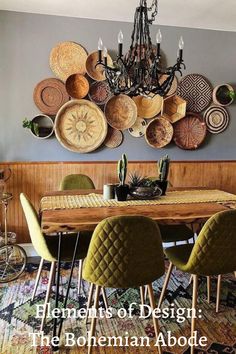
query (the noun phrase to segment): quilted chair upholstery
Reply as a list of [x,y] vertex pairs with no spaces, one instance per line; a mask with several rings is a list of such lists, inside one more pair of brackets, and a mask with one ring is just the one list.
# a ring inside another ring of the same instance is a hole
[[67,190],[86,189],[95,189],[95,187],[93,181],[88,176],[81,174],[72,174],[65,177],[64,177],[60,185],[60,190]]
[[[57,260],[58,238],[53,236],[48,236],[46,237],[42,234],[37,213],[33,205],[23,193],[20,194],[20,199],[22,206],[26,219],[30,234],[31,240],[36,251],[40,257],[49,262],[54,262]],[[62,240],[62,244],[61,248],[62,252],[61,256],[63,261],[71,260],[72,258],[76,240],[76,235],[63,235]],[[77,255],[77,259],[85,258],[87,253],[88,248],[90,239],[88,240],[83,238],[81,243],[81,239],[79,239],[79,243]]]
[[236,267],[236,210],[231,210],[218,213],[210,218],[203,227],[194,246],[187,245],[172,247],[165,250],[166,254],[170,261],[178,268],[183,271],[193,274],[209,276],[214,275],[227,274],[235,271]]
[[104,219],[96,228],[93,234],[85,264],[83,271],[83,278],[92,283],[103,287],[120,288],[125,288],[136,287],[151,283],[164,274],[164,258],[161,238],[159,229],[156,223],[149,218],[138,216],[119,216]]

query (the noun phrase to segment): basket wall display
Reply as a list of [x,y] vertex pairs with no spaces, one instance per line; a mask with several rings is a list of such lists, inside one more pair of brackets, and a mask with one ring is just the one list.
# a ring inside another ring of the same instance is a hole
[[164,99],[161,113],[162,117],[166,119],[172,123],[174,123],[181,119],[185,117],[186,113],[186,109],[187,103],[185,100],[180,97],[176,95],[173,95]]
[[173,128],[170,122],[163,118],[159,117],[154,119],[148,124],[145,137],[148,144],[149,145],[154,148],[162,148],[170,143],[172,139],[173,135]]
[[206,124],[203,121],[201,116],[195,113],[187,113],[186,117],[178,121],[174,126],[174,135],[173,139],[176,145],[182,149],[187,150],[194,150],[198,148],[202,144],[205,139],[207,132]]
[[89,93],[89,97],[91,101],[98,105],[105,105],[109,99],[112,95],[108,84],[106,81],[102,81],[98,82],[93,82],[90,87]]
[[128,129],[133,126],[137,118],[137,108],[133,100],[129,97],[125,95],[117,95],[119,96],[114,96],[110,98],[105,107],[105,115],[108,122],[110,126],[118,130],[124,130]]
[[228,106],[233,103],[234,99],[235,98],[231,98],[229,94],[230,92],[234,92],[234,88],[231,85],[227,84],[223,84],[215,87],[213,91],[213,102],[218,105],[223,106]]
[[[167,97],[170,96],[171,96],[176,93],[178,86],[178,81],[176,75],[174,78],[171,86],[170,89],[166,95]],[[159,81],[160,85],[161,84],[165,81],[168,76],[169,75],[163,74],[165,75],[162,75]]]
[[93,103],[87,100],[82,99],[80,100],[73,100],[65,104],[59,111],[56,117],[55,124],[55,133],[58,140],[65,148],[73,152],[86,153],[96,150],[104,141],[107,135],[107,123],[103,112]]
[[136,121],[132,127],[128,129],[129,132],[131,136],[136,137],[134,138],[139,138],[144,136],[145,134],[147,125],[147,121],[145,119],[138,117],[137,117]]
[[60,79],[65,82],[68,77],[73,74],[80,74],[84,75],[86,72],[86,61],[88,56],[87,52],[81,45],[71,41],[68,41],[57,44],[51,51],[50,56],[50,65],[51,69],[55,75]]

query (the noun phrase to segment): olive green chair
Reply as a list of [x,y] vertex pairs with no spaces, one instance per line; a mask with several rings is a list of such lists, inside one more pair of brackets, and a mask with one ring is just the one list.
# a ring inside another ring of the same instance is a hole
[[[45,300],[45,304],[44,313],[42,317],[41,329],[42,331],[45,322],[46,312],[55,271],[58,251],[58,238],[54,236],[49,236],[43,235],[41,229],[38,216],[36,210],[26,196],[21,192],[20,197],[21,204],[24,212],[28,227],[32,243],[36,251],[41,258],[51,263],[49,278]],[[76,241],[76,234],[72,234],[68,235],[62,235],[61,254],[61,261],[70,261],[72,259]],[[79,238],[78,251],[75,259],[83,259],[86,257],[89,245],[90,239],[85,237],[83,238]],[[40,273],[36,276],[39,277]]]
[[[159,302],[159,306],[161,306],[173,267],[174,265],[180,270],[192,274],[193,280],[193,291],[192,308],[196,309],[197,300],[198,276],[217,276],[234,272],[236,268],[236,210],[228,210],[216,214],[207,221],[203,227],[194,245],[182,245],[168,248],[164,251],[170,262],[169,268],[165,280]],[[191,335],[192,336],[195,330],[195,318],[192,318]],[[191,350],[191,354],[195,351],[192,346]],[[218,288],[219,286],[219,279],[218,281]]]
[[[91,189],[95,189],[94,183],[93,182],[89,176],[81,174],[72,174],[65,176],[62,180],[59,188],[61,191],[66,190],[72,190]],[[39,282],[41,273],[43,268],[44,259],[42,258],[41,258],[35,283],[34,289],[33,291],[31,300],[33,301],[35,297]],[[83,259],[79,259],[78,280],[78,295],[80,295],[80,292],[82,280],[82,275]],[[88,232],[82,232],[80,235],[80,239],[82,238],[84,243],[89,244],[92,234]]]
[[[157,224],[149,218],[138,216],[120,216],[108,218],[99,223],[93,234],[83,269],[83,278],[94,285],[96,288],[95,292],[94,307],[98,309],[98,299],[102,287],[117,288],[130,288],[139,287],[147,284],[151,307],[155,308],[155,302],[153,293],[152,282],[161,277],[164,273],[164,256],[160,232]],[[96,317],[92,318],[90,334],[94,335],[96,323]],[[159,327],[157,319],[153,318],[156,337],[159,333]],[[91,341],[88,344],[88,353],[92,352]],[[91,299],[89,299],[89,308],[91,305]],[[159,347],[159,353],[162,353],[161,347]]]
[[79,174],[70,174],[63,178],[60,185],[60,190],[66,190],[91,189],[95,189],[95,187],[93,181],[87,175]]

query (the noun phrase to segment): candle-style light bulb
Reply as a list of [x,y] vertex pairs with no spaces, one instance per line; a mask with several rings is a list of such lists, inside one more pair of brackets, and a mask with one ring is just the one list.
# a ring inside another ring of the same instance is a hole
[[98,50],[102,50],[101,51],[103,50],[103,42],[101,38],[101,36],[98,41]]
[[181,35],[179,42],[179,49],[182,50],[184,49],[184,41],[182,36]]
[[156,35],[156,42],[160,44],[162,41],[162,34],[160,30],[161,29],[159,29]]
[[103,50],[104,62],[105,66],[107,66],[107,63],[108,51],[106,47],[105,46]]
[[121,29],[118,35],[118,42],[119,44],[123,44],[124,37],[122,32]]

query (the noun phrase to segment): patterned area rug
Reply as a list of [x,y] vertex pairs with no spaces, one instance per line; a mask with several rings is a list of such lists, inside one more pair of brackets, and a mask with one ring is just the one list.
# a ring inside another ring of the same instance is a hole
[[[25,274],[15,282],[0,286],[0,354],[51,354],[51,349],[45,346],[32,347],[32,341],[28,334],[39,330],[40,320],[35,318],[36,312],[35,304],[42,304],[44,299],[48,280],[48,264],[44,266],[41,280],[33,306],[30,301],[37,269],[37,265],[28,264]],[[216,315],[215,311],[216,279],[212,279],[211,284],[212,289],[211,304],[206,303],[206,278],[201,278],[199,282],[199,300],[198,305],[202,312],[202,318],[197,320],[197,328],[199,337],[205,335],[208,339],[208,345],[203,349],[196,349],[195,353],[202,354],[209,353],[236,353],[236,282],[233,275],[223,277],[220,308],[220,312]],[[100,319],[97,324],[97,336],[127,336],[127,331],[130,336],[146,336],[153,339],[149,348],[138,347],[124,347],[120,348],[108,347],[95,348],[94,353],[104,354],[117,353],[157,353],[157,347],[154,347],[154,330],[151,318],[145,319],[138,319],[140,298],[138,289],[119,290],[107,289],[108,300],[111,307],[118,309],[122,307],[128,309],[130,303],[134,302],[138,304],[133,310],[133,318],[120,319],[116,316],[111,319]],[[189,282],[189,277],[178,271],[173,272],[163,306],[167,307],[174,303],[174,308],[191,308],[191,298],[192,286]],[[181,336],[190,337],[190,320],[186,320],[182,323],[177,323],[175,318],[161,321],[161,330],[166,338],[168,330],[177,338]],[[85,308],[88,291],[88,284],[84,281],[80,297],[77,293],[77,269],[75,269],[68,305],[71,308]],[[68,319],[64,321],[63,332],[73,332],[76,337],[85,336],[89,328],[83,320]],[[60,300],[61,302],[67,286],[69,270],[69,264],[64,264],[61,276],[61,280],[63,285]],[[65,354],[87,353],[86,348],[62,347],[59,352]],[[184,354],[190,353],[189,348],[176,346],[171,348],[167,347],[165,353]],[[163,278],[153,284],[156,298],[158,299],[163,282]],[[46,323],[45,332],[50,334],[52,330],[52,319]],[[51,299],[51,305],[53,309],[54,292],[53,288]],[[104,307],[102,298],[100,298],[100,306]]]

